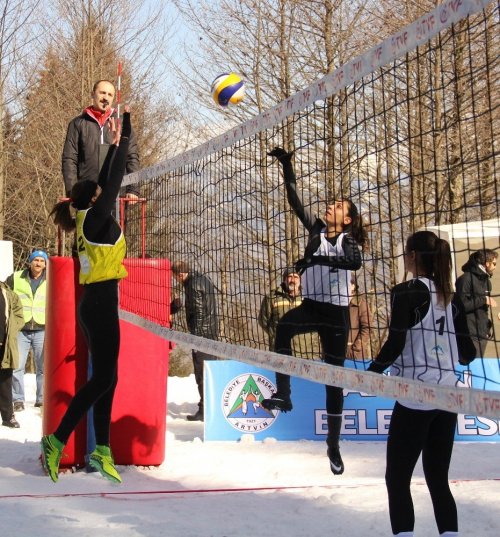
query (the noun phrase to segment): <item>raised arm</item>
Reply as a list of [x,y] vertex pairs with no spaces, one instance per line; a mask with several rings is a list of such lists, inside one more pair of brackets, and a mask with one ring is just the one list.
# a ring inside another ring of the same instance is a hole
[[291,160],[293,153],[289,153],[281,148],[275,148],[267,154],[277,158],[283,168],[284,178],[288,202],[295,213],[306,229],[310,231],[317,219],[311,212],[310,210],[305,208],[301,199],[297,192],[296,181],[296,177]]
[[127,110],[123,115],[123,125],[120,133],[119,125],[112,121],[113,143],[108,155],[110,167],[108,176],[106,180],[102,193],[95,202],[93,209],[95,216],[109,216],[113,210],[121,185],[125,173],[129,139],[131,129],[130,114]]

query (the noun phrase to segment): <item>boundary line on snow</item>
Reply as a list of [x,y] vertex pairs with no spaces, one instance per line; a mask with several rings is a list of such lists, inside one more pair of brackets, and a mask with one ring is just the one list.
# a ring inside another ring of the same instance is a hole
[[[243,487],[212,489],[176,489],[145,491],[122,491],[59,493],[39,494],[22,494],[0,495],[0,500],[9,499],[41,499],[71,497],[91,497],[151,495],[190,494],[196,494],[254,492],[275,491],[300,490],[337,488],[356,488],[370,486],[379,486],[384,484],[382,480],[376,483],[348,484],[310,485],[259,487]],[[470,479],[448,480],[452,484],[469,483],[491,481],[500,481],[500,478],[485,478],[481,479]],[[412,481],[412,485],[417,485],[421,486],[426,485],[424,480]]]

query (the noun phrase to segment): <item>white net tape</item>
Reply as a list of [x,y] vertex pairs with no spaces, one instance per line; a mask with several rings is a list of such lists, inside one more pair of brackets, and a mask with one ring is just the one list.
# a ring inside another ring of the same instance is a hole
[[163,327],[134,314],[121,310],[120,318],[169,341],[222,358],[235,360],[320,383],[394,399],[423,403],[431,405],[436,408],[453,412],[500,419],[500,392],[429,384],[407,379],[334,366],[321,362],[302,359],[267,351],[258,350],[242,346],[207,339]]

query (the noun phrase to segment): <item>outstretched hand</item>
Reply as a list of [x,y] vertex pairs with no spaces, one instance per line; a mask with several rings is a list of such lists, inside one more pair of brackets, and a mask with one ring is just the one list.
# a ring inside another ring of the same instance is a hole
[[288,152],[282,148],[278,147],[277,147],[268,152],[267,154],[272,157],[276,157],[279,162],[283,164],[286,162],[290,162],[293,152]]
[[111,117],[109,125],[112,136],[112,144],[118,146],[122,136],[129,138],[131,129],[130,124],[130,107],[127,105],[125,105],[124,110],[123,119]]
[[121,135],[121,122],[119,118],[117,118],[111,117],[109,121],[109,127],[112,137],[112,145],[114,145],[118,146],[120,141]]
[[129,138],[131,133],[130,109],[129,105],[125,105],[124,107],[123,122],[121,136],[124,138]]

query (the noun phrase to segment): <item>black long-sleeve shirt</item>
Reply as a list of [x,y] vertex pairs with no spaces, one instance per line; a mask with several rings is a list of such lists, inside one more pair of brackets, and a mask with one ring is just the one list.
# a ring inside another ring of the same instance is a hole
[[[342,247],[344,252],[344,256],[330,256],[314,255],[320,245],[321,237],[321,233],[326,226],[322,219],[315,215],[308,209],[306,209],[297,191],[295,174],[290,160],[283,160],[282,162],[288,202],[295,213],[304,226],[310,232],[303,259],[299,260],[296,264],[296,268],[301,271],[313,265],[324,265],[339,269],[350,270],[357,270],[361,268],[362,262],[361,252],[357,243],[353,237],[347,232],[342,241]],[[327,238],[328,241],[335,245],[339,235]]]
[[106,174],[102,174],[98,184],[102,189],[102,193],[88,212],[84,224],[84,233],[88,240],[101,244],[115,244],[121,233],[121,229],[118,223],[112,215],[112,214],[125,172],[128,152],[129,138],[131,129],[130,122],[130,113],[124,113],[123,120],[122,135],[118,146],[113,145],[110,149],[104,165],[110,171]]
[[[370,365],[368,370],[381,373],[395,362],[402,352],[405,345],[407,332],[424,318],[428,311],[431,304],[431,296],[428,287],[421,281],[417,279],[412,280],[396,285],[391,292],[391,316],[388,337],[378,355]],[[475,358],[475,348],[469,335],[464,307],[459,296],[455,294],[452,301],[453,320],[459,354],[460,362],[466,364],[470,363]]]

